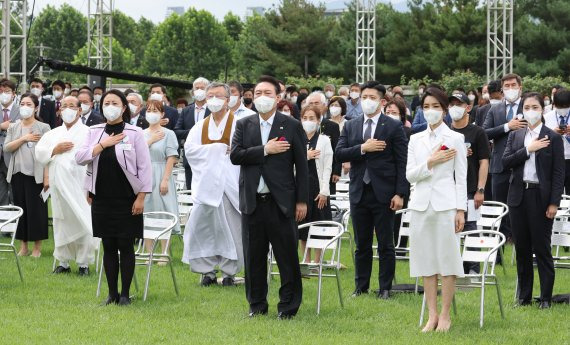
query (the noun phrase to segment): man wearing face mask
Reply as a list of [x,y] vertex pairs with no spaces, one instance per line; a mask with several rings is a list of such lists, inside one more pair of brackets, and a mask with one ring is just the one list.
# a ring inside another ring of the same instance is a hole
[[354,83],[350,85],[350,91],[349,95],[350,99],[346,102],[347,106],[347,113],[345,116],[345,120],[350,120],[358,117],[362,115],[363,113],[360,100],[361,87],[359,83]]
[[278,82],[274,77],[262,76],[254,88],[255,102],[259,115],[251,115],[237,122],[230,157],[232,163],[241,166],[240,175],[239,206],[242,213],[242,226],[245,263],[245,276],[246,294],[250,309],[250,317],[268,313],[267,258],[270,243],[278,265],[281,279],[280,302],[277,307],[279,319],[286,319],[295,316],[302,301],[302,286],[297,245],[298,238],[296,222],[302,221],[307,214],[308,191],[307,137],[300,122],[276,111],[280,87]]
[[97,86],[93,88],[94,100],[94,110],[98,112],[99,113],[101,113],[100,105],[100,101],[103,93],[104,93],[104,89],[102,87],[98,86]]
[[501,89],[501,80],[491,80],[486,86],[487,93],[488,99],[488,103],[477,108],[475,119],[475,125],[482,127],[484,123],[487,114],[492,106],[496,105],[501,103],[503,99],[503,95]]
[[65,87],[63,92],[64,96],[66,96],[70,95],[72,88],[72,84],[68,82],[65,82]]
[[132,92],[126,97],[129,104],[129,108],[131,116],[130,124],[139,127],[143,129],[148,129],[149,125],[144,115],[141,114],[143,107],[143,99],[141,95],[135,92]]
[[383,299],[389,299],[395,270],[395,256],[393,228],[395,212],[402,208],[404,199],[409,192],[409,185],[406,179],[407,149],[407,141],[402,122],[388,117],[381,112],[387,102],[384,98],[386,90],[384,86],[376,81],[370,81],[362,87],[362,109],[365,115],[349,121],[345,124],[336,149],[336,158],[341,162],[351,162],[349,194],[350,209],[355,235],[356,248],[355,257],[355,280],[356,286],[352,296],[356,297],[368,293],[372,269],[373,252],[372,248],[374,231],[376,231],[380,261],[379,274],[379,291],[377,297]]
[[[469,122],[469,113],[471,109],[470,101],[464,92],[454,93],[449,99],[450,103],[449,113],[453,121],[451,128],[455,131],[464,135],[465,144],[467,149],[467,188],[468,208],[464,230],[476,230],[477,226],[476,223],[475,210],[480,208],[485,199],[485,189],[489,166],[490,151],[487,137],[484,130],[480,127]],[[479,263],[467,262],[464,265],[465,273],[479,273],[480,269]]]
[[[151,84],[150,89],[149,100],[154,100],[163,102],[165,114],[161,121],[161,125],[169,129],[174,130],[175,126],[177,123],[179,116],[178,111],[174,108],[168,105],[167,106],[166,87],[160,84]],[[146,113],[146,106],[139,113],[144,117]]]
[[185,155],[193,170],[192,193],[194,205],[186,226],[184,236],[184,253],[182,261],[189,264],[192,271],[202,274],[201,286],[217,285],[216,266],[222,271],[222,286],[233,286],[235,282],[235,275],[244,267],[241,224],[241,216],[239,210],[239,167],[231,163],[229,153],[237,119],[229,108],[228,101],[231,95],[229,85],[213,82],[206,87],[207,105],[212,114],[199,122],[191,129],[184,146]]
[[61,116],[60,112],[61,102],[64,96],[64,91],[66,86],[64,82],[60,80],[57,80],[52,83],[52,94],[54,98],[55,105],[56,117],[54,123],[54,127],[59,127],[62,123]]
[[10,186],[6,179],[7,175],[7,169],[10,159],[10,154],[6,154],[3,149],[4,144],[9,126],[13,123],[20,119],[20,112],[19,105],[14,102],[16,84],[10,80],[6,79],[0,80],[0,101],[3,119],[0,125],[0,205],[7,205],[13,202],[10,190]]
[[79,266],[79,275],[89,275],[88,265],[94,262],[94,254],[97,242],[93,237],[91,217],[91,210],[86,198],[86,192],[83,186],[87,167],[78,165],[75,160],[75,154],[89,136],[89,128],[80,121],[82,111],[81,102],[71,95],[61,100],[61,115],[64,125],[51,130],[42,136],[35,148],[35,155],[38,162],[49,169],[49,184],[52,197],[51,201],[53,220],[54,242],[54,257],[60,262],[53,273],[70,273],[70,261],[76,261]]
[[420,106],[421,97],[422,97],[424,92],[426,88],[426,84],[423,82],[421,82],[418,87],[418,94],[413,97],[410,108],[414,115],[416,112],[417,107]]
[[[502,159],[505,149],[506,142],[510,132],[527,127],[527,121],[523,119],[519,119],[519,114],[522,114],[522,106],[520,105],[522,90],[522,81],[519,75],[513,74],[506,74],[501,80],[501,87],[506,100],[490,108],[485,118],[483,126],[489,139],[493,141],[493,149],[491,159],[490,172],[492,175],[492,190],[493,200],[504,203],[507,203],[508,185],[511,172],[504,169]],[[501,223],[500,231],[510,240],[512,235],[509,219],[505,217]]]
[[55,103],[52,101],[43,97],[42,96],[44,89],[42,80],[38,78],[33,78],[30,84],[30,92],[38,97],[40,103],[39,107],[38,114],[42,122],[49,124],[52,129],[55,127],[56,112],[55,109]]
[[349,88],[345,86],[342,86],[339,88],[338,95],[343,98],[345,102],[348,101],[350,90]]
[[231,81],[227,84],[230,88],[230,96],[228,106],[233,113],[237,120],[256,113],[253,110],[249,109],[243,105],[242,100],[243,92],[243,88],[241,84],[237,81]]
[[93,110],[93,94],[88,90],[82,90],[77,97],[81,104],[81,122],[87,126],[90,127],[90,126],[102,123],[106,120],[97,112]]
[[326,84],[324,88],[324,94],[327,100],[330,100],[335,94],[336,87],[332,84]]
[[565,190],[565,194],[570,194],[570,115],[570,90],[560,88],[553,96],[553,104],[555,109],[549,112],[544,115],[545,124],[546,126],[562,136],[564,146],[565,168],[565,180],[564,184]]
[[[194,102],[184,108],[177,121],[174,131],[180,144],[182,144],[187,137],[190,131],[195,124],[210,114],[210,110],[206,107],[206,94],[205,90],[209,83],[209,81],[202,77],[200,77],[193,81],[193,94]],[[192,171],[184,154],[183,161],[185,172],[186,186],[189,191],[191,189]]]

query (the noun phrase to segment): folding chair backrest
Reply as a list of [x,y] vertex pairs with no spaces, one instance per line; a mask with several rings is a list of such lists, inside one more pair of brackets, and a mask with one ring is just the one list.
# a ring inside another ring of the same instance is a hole
[[349,189],[349,183],[347,182],[342,182],[338,181],[340,182],[336,183],[336,187],[337,193],[348,193]]
[[193,201],[192,196],[190,191],[181,191],[177,193],[177,197],[179,214],[182,215],[188,215],[190,212],[193,206]]
[[330,201],[331,205],[337,207],[340,211],[345,211],[350,209],[350,203],[348,197],[348,195],[344,196],[339,196],[338,194],[332,196]]
[[554,247],[570,247],[570,233],[560,233],[554,232],[551,237],[551,246]]
[[[315,225],[310,225],[306,248],[315,249],[324,249],[331,239],[338,235],[342,233],[342,228],[337,226]],[[327,249],[336,249],[337,243],[335,243],[330,245]]]
[[484,204],[480,208],[481,216],[477,222],[477,228],[484,230],[498,230],[501,224],[502,218],[501,216],[505,213],[506,207],[501,204]]
[[176,216],[170,213],[164,212],[150,212],[144,214],[144,231],[143,238],[149,240],[169,240],[171,235],[172,230],[176,224],[178,220]]
[[402,210],[402,214],[398,239],[397,241],[396,248],[399,248],[401,245],[403,236],[404,237],[409,237],[410,235],[410,228],[411,212],[408,210]]
[[501,245],[501,234],[497,231],[487,231],[483,232],[473,231],[469,231],[466,233],[474,233],[471,235],[462,235],[463,240],[462,253],[462,257],[463,261],[476,262],[483,263],[488,256],[490,257],[488,262],[491,266],[490,273],[493,273],[498,250],[497,250],[489,255],[492,249]]
[[15,236],[19,220],[23,213],[23,211],[20,207],[14,206],[0,206],[0,233],[7,234],[11,235],[11,244],[13,244],[15,240]]

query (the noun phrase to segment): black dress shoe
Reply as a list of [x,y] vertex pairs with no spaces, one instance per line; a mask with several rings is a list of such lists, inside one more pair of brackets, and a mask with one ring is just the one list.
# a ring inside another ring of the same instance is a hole
[[128,297],[121,296],[118,302],[118,305],[122,306],[126,306],[131,304],[131,299]]
[[545,301],[541,301],[539,305],[539,309],[547,309],[551,308],[551,302],[546,300]]
[[235,282],[234,278],[230,277],[224,277],[222,281],[222,286],[227,287],[231,286],[235,286]]
[[367,291],[363,291],[359,289],[357,289],[352,293],[351,297],[357,297],[363,294],[367,294],[369,292]]
[[204,275],[201,282],[201,286],[206,287],[212,285],[217,285],[217,280],[214,276],[214,279],[207,275]]
[[79,275],[82,276],[88,276],[89,274],[89,268],[87,267],[79,267]]
[[105,302],[104,301],[104,305],[115,304],[117,304],[119,301],[119,296],[108,296]]
[[71,271],[70,267],[64,268],[66,267],[61,266],[57,266],[53,272],[55,274],[70,273]]
[[287,320],[291,319],[296,315],[282,312],[279,312],[278,315],[277,319],[280,320]]
[[388,290],[379,290],[377,294],[377,298],[381,299],[386,300],[390,299],[390,291]]
[[263,315],[267,315],[268,311],[269,310],[259,310],[253,311],[251,309],[248,315],[251,318],[253,318],[257,316]]
[[527,306],[529,306],[533,303],[530,300],[518,299],[516,303],[515,302],[515,306],[520,307]]

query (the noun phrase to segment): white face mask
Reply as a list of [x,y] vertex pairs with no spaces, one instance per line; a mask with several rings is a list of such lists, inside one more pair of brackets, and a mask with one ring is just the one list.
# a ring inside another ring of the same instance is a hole
[[132,115],[135,115],[137,113],[138,107],[136,105],[129,103],[129,108]]
[[388,115],[389,117],[397,121],[401,121],[401,119],[399,115]]
[[64,93],[66,96],[70,94],[71,90],[69,88],[65,88],[64,91]]
[[329,99],[333,97],[334,95],[335,94],[331,91],[327,91],[326,93],[325,91],[325,95],[327,99]]
[[207,106],[209,110],[213,113],[216,113],[221,111],[222,110],[225,103],[225,100],[221,98],[214,97],[207,100]]
[[12,100],[12,93],[10,92],[0,93],[0,102],[4,105],[5,105],[9,104]]
[[528,121],[531,126],[533,126],[541,120],[542,116],[542,112],[533,110],[523,111],[524,119],[526,119]]
[[360,93],[358,92],[350,92],[350,94],[349,94],[351,99],[355,100],[359,98],[360,97]]
[[161,114],[157,112],[147,112],[145,116],[145,118],[150,125],[155,124],[159,122],[161,118]]
[[177,108],[178,113],[181,114],[183,110],[183,108]]
[[203,101],[206,97],[206,93],[205,90],[199,89],[197,89],[193,91],[193,93],[195,100],[199,101]]
[[41,97],[42,91],[42,89],[38,88],[32,88],[30,91],[30,92],[38,97],[38,98]]
[[475,99],[475,95],[471,94],[469,96],[468,94],[468,98],[472,103]]
[[103,95],[97,94],[95,95],[94,96],[94,101],[96,102],[100,102],[102,96]]
[[366,99],[361,101],[361,105],[363,112],[365,115],[369,115],[374,114],[377,110],[380,103],[379,101],[375,101],[371,99]]
[[291,113],[289,112],[281,111],[282,114],[289,116],[291,116]]
[[507,101],[511,102],[511,103],[516,101],[519,97],[520,90],[518,88],[516,89],[508,89],[503,91],[504,94]]
[[283,101],[285,99],[286,95],[286,94],[287,93],[283,92],[279,94],[280,97]]
[[56,90],[58,91],[53,91],[53,96],[57,99],[61,98],[62,96],[62,91]]
[[118,119],[122,114],[122,108],[117,106],[112,105],[108,105],[103,107],[103,112],[104,116],[108,121],[112,122]]
[[81,105],[82,115],[84,115],[88,113],[91,109],[91,106],[88,104],[84,104],[82,103]]
[[335,117],[341,114],[342,109],[340,108],[342,107],[335,106],[331,106],[329,109],[331,116]]
[[266,96],[260,96],[256,98],[255,97],[254,103],[256,108],[259,112],[264,114],[270,112],[273,108],[275,104],[276,99]]
[[456,105],[449,108],[449,113],[452,119],[452,120],[457,121],[463,118],[465,113],[466,108],[461,107]]
[[228,104],[229,107],[232,108],[238,103],[239,97],[240,96],[230,96],[230,98]]
[[344,95],[339,96],[344,99],[346,102],[348,100],[348,96]]
[[544,101],[545,106],[549,106],[551,104],[550,100],[546,99]]
[[297,101],[297,96],[292,96],[290,99],[290,100],[292,103],[296,103]]
[[502,103],[502,101],[497,99],[490,99],[489,101],[491,105],[494,105]]
[[61,117],[63,121],[67,124],[69,124],[76,120],[77,114],[77,110],[76,110],[69,108],[65,108],[61,113]]
[[488,93],[484,93],[483,92],[482,97],[484,100],[488,100],[490,99],[490,95]]
[[318,124],[312,121],[302,121],[302,126],[306,133],[311,133],[316,131]]
[[440,110],[432,109],[426,109],[428,110],[424,110],[424,117],[429,125],[434,125],[441,121],[442,116],[444,111]]
[[158,93],[151,93],[151,94],[149,99],[155,101],[161,101],[159,102],[163,101],[163,95]]
[[424,90],[423,88],[419,88],[418,90],[418,94],[421,96],[422,94],[423,96]]
[[560,116],[564,116],[568,115],[569,111],[570,113],[570,108],[557,108],[556,111],[557,115]]
[[23,106],[19,108],[20,116],[21,118],[26,119],[30,118],[33,114],[34,112],[34,108],[27,106]]

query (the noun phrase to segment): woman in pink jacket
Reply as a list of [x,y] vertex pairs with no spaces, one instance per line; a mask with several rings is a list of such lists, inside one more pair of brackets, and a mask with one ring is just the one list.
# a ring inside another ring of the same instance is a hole
[[[105,304],[116,303],[120,305],[130,305],[129,291],[135,268],[134,239],[143,237],[143,213],[145,194],[152,192],[152,174],[149,150],[141,129],[129,124],[130,112],[126,98],[123,93],[117,90],[110,90],[102,96],[100,103],[107,122],[90,127],[89,137],[82,148],[76,154],[77,164],[88,165],[85,187],[92,202],[91,206],[93,230],[93,235],[102,239],[104,254],[103,262],[108,284],[109,294]],[[118,281],[119,267],[121,272],[122,293],[118,294]]]

